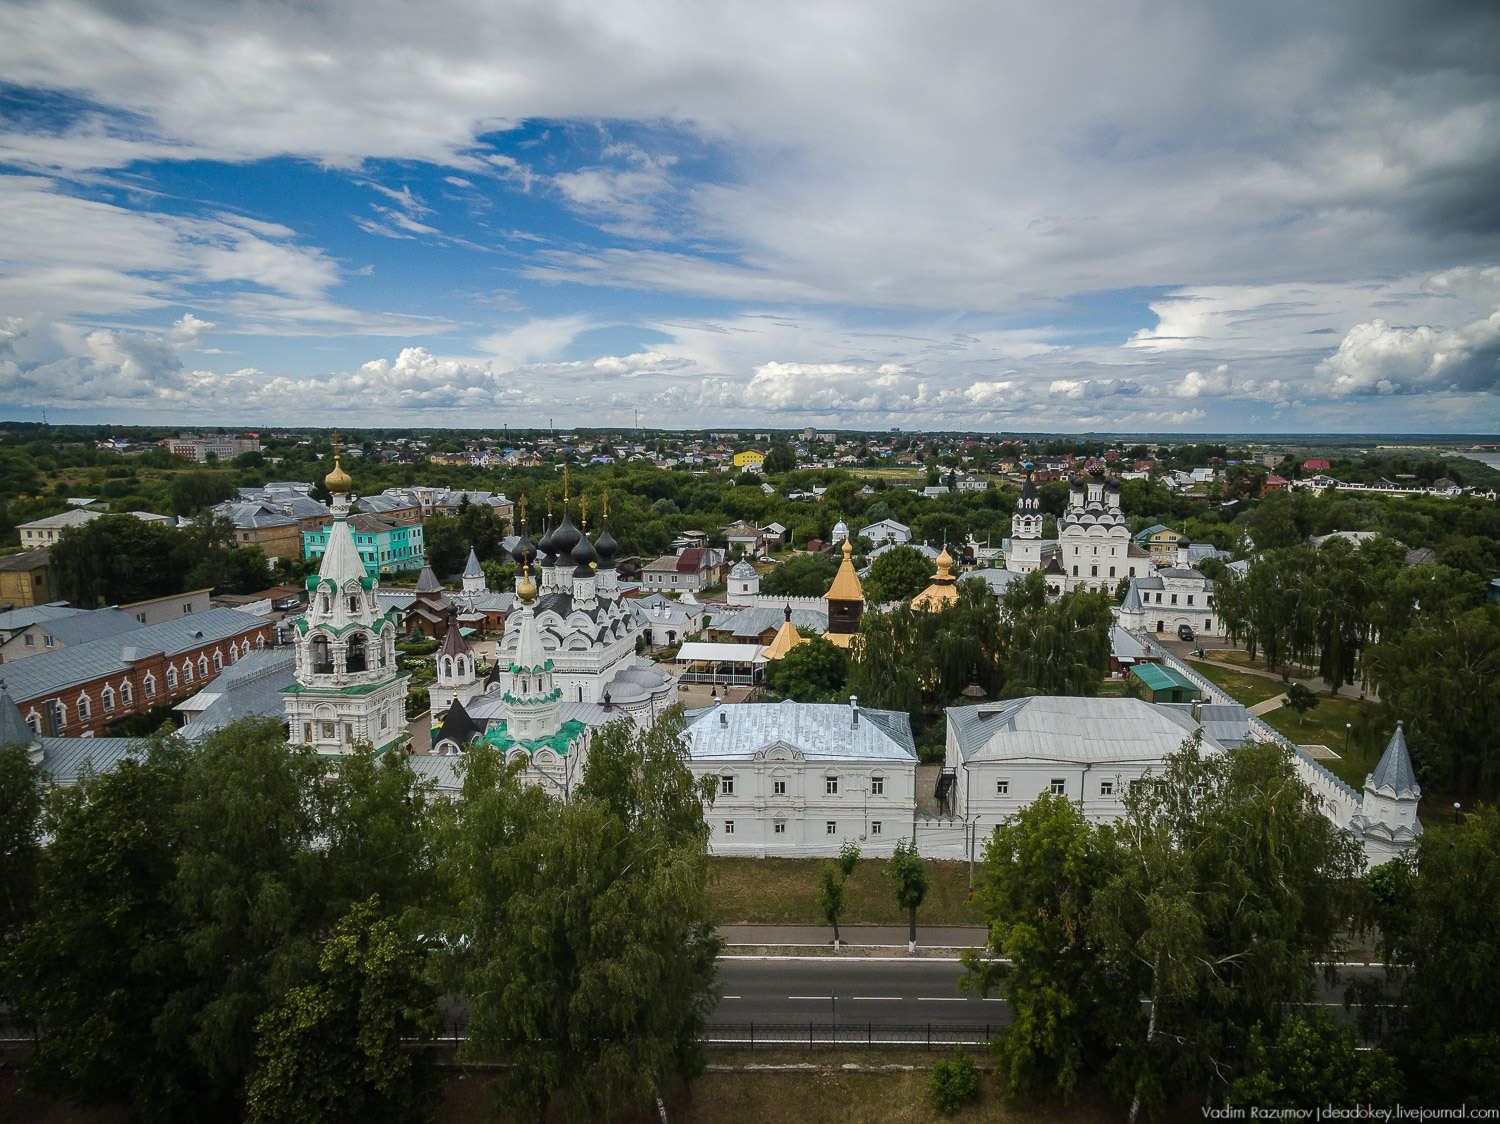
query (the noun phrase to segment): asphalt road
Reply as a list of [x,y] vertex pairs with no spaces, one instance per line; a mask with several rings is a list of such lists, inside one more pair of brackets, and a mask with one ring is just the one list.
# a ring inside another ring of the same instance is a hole
[[[958,989],[965,969],[957,960],[848,957],[767,958],[726,956],[720,958],[718,980],[723,998],[708,1022],[713,1025],[805,1023],[867,1025],[1000,1026],[1008,1023],[1007,1005],[1001,1000]],[[1338,1017],[1347,1017],[1343,1006],[1344,988],[1351,978],[1379,973],[1379,967],[1347,966],[1339,968],[1339,981],[1330,986],[1320,978],[1317,1000]]]

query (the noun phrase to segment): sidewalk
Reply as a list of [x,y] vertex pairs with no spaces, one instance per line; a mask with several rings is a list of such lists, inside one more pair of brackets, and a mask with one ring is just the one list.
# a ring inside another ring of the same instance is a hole
[[[806,947],[832,945],[832,930],[831,926],[781,925],[728,925],[719,927],[718,932],[728,945],[765,947],[786,946]],[[907,925],[888,926],[844,923],[839,929],[843,946],[906,948],[909,932]],[[984,947],[987,930],[982,926],[925,926],[918,924],[917,941],[919,947],[944,947],[957,948]]]
[[1287,695],[1280,695],[1253,705],[1247,708],[1250,714],[1260,716],[1282,707],[1287,704]]

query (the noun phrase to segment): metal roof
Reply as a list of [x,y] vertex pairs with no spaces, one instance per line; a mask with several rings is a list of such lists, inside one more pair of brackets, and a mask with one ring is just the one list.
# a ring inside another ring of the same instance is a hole
[[[714,632],[726,632],[738,638],[752,639],[758,637],[767,630],[778,630],[785,620],[785,606],[766,605],[747,607],[735,612],[728,612],[714,616],[710,626]],[[793,606],[791,622],[796,628],[805,628],[822,633],[828,631],[828,612]]]
[[1174,668],[1152,663],[1144,663],[1133,666],[1130,673],[1140,679],[1148,689],[1153,691],[1179,689],[1186,689],[1198,693],[1200,689],[1198,685]]
[[68,605],[62,601],[0,612],[0,632],[15,632],[40,622],[54,621],[63,618],[77,615],[88,611]]
[[915,764],[916,750],[906,713],[872,710],[840,704],[798,703],[790,700],[772,704],[739,704],[722,706],[705,711],[692,721],[687,730],[690,755],[693,760],[752,760],[757,752],[783,744],[812,761],[888,761]]
[[129,738],[82,738],[44,737],[40,739],[43,750],[41,767],[57,785],[68,786],[76,784],[88,770],[98,773],[109,772],[124,759],[141,753],[144,747],[140,740]]
[[761,663],[766,662],[759,645],[748,644],[697,642],[688,642],[681,645],[676,659],[681,662],[698,661],[741,663]]
[[[1116,660],[1123,663],[1144,660],[1147,654],[1144,645],[1124,628],[1117,624],[1112,626],[1110,635],[1112,655]],[[1127,603],[1121,611],[1129,608]]]
[[160,651],[169,656],[265,627],[265,620],[233,608],[214,608],[97,640],[47,651],[4,666],[3,676],[13,698],[20,702],[52,694],[57,690],[127,670],[128,660]]
[[269,717],[282,715],[286,706],[281,690],[294,682],[295,656],[289,649],[253,651],[229,666],[195,698],[210,696],[208,703],[179,733],[190,741],[197,741],[223,726],[246,716]]
[[1367,780],[1367,784],[1375,789],[1390,788],[1396,796],[1419,797],[1421,790],[1416,780],[1404,734],[1403,723],[1399,722],[1376,768]]
[[142,628],[141,622],[132,615],[115,608],[106,608],[82,612],[40,623],[41,630],[66,646],[81,644]]
[[[976,706],[947,708],[947,717],[964,760],[1031,760],[1085,763],[1159,760],[1178,749],[1197,727],[1190,715],[1135,699],[1037,696]],[[1210,736],[1204,736],[1203,747],[1218,751],[1223,747]]]

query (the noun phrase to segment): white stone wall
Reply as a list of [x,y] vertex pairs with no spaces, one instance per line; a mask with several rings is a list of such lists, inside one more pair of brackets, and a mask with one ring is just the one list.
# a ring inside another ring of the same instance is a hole
[[[780,856],[833,856],[848,839],[858,843],[865,855],[889,855],[897,841],[911,836],[915,798],[915,761],[807,761],[773,751],[760,760],[716,760],[691,762],[694,775],[714,777],[716,795],[705,811],[712,853],[723,855]],[[723,777],[733,777],[733,793],[720,793]],[[838,793],[827,793],[828,778],[837,778]],[[872,792],[874,778],[881,778],[883,793]],[[776,793],[777,781],[786,785],[784,793]]]

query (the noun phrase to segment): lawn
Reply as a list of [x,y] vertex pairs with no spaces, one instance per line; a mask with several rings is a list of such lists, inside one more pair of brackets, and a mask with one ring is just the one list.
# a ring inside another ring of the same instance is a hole
[[[716,858],[709,890],[720,924],[826,924],[817,906],[819,878],[825,860],[777,858]],[[928,861],[930,885],[926,901],[918,913],[918,925],[983,924],[976,908],[967,903],[968,865],[959,861]],[[901,924],[907,919],[897,905],[885,873],[886,859],[863,859],[847,884],[849,908],[841,923]]]
[[[1205,652],[1210,660],[1242,667],[1253,668],[1263,671],[1271,670],[1263,656],[1258,656],[1252,660],[1248,653],[1235,649],[1210,649]],[[1292,675],[1298,678],[1313,679],[1319,677],[1316,669],[1294,664],[1288,667]],[[1278,674],[1281,669],[1276,669]]]
[[1285,688],[1279,681],[1239,671],[1205,660],[1191,659],[1191,663],[1194,670],[1223,690],[1237,701],[1249,706],[1277,696],[1283,693]]
[[[1375,704],[1353,698],[1318,695],[1318,704],[1301,718],[1291,708],[1283,707],[1262,716],[1263,721],[1299,745],[1322,744],[1341,755],[1339,759],[1322,762],[1332,771],[1355,788],[1361,788],[1365,777],[1376,764],[1389,736],[1389,730],[1383,734],[1376,726],[1378,709]],[[1346,752],[1346,724],[1353,724],[1347,740]]]

